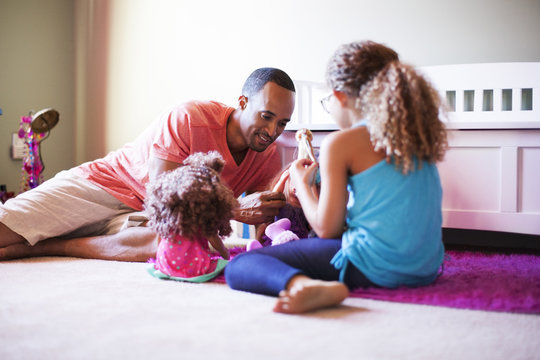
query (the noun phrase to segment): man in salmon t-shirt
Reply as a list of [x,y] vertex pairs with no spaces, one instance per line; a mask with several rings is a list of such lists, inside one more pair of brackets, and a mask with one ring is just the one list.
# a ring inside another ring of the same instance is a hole
[[226,163],[221,177],[237,197],[246,191],[249,195],[240,199],[240,207],[235,214],[235,220],[250,224],[258,224],[271,221],[285,203],[284,194],[264,190],[270,181],[281,169],[281,161],[274,142],[283,131],[294,110],[295,96],[294,84],[287,74],[276,68],[262,68],[254,71],[245,82],[236,109],[217,102],[205,101],[192,101],[173,108],[160,117],[132,142],[102,158],[59,173],[52,179],[0,205],[0,259],[53,255],[128,261],[145,261],[154,255],[157,248],[157,236],[151,229],[143,226],[125,227],[128,220],[137,219],[143,208],[146,184],[161,173],[179,167],[186,157],[195,152],[219,151]]

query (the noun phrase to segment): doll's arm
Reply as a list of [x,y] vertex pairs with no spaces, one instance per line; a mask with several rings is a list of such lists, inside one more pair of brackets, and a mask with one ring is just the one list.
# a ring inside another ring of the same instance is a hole
[[208,240],[214,249],[216,249],[219,253],[224,259],[228,260],[230,256],[228,250],[223,243],[222,239],[218,236],[214,236],[208,237]]
[[263,223],[261,224],[255,225],[255,236],[256,240],[260,242],[261,244],[264,242],[264,238],[263,237],[265,234],[266,227],[271,223]]
[[274,186],[272,190],[274,192],[282,192],[282,194],[285,190],[285,187],[289,178],[289,170],[287,169],[283,171],[278,181]]

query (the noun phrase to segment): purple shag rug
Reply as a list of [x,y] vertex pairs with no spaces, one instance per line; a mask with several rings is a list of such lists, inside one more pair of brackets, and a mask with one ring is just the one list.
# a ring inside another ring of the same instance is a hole
[[540,256],[527,254],[500,254],[470,251],[455,251],[451,250],[446,252],[443,274],[432,284],[424,287],[412,288],[385,289],[373,287],[352,291],[350,296],[380,300],[478,310],[540,314]]
[[[405,287],[394,289],[378,288],[374,287],[354,290],[350,293],[351,297],[365,298],[379,300],[477,310],[540,314],[540,255],[524,254],[506,254],[472,251],[447,250],[444,262],[444,270],[437,280],[432,284],[424,287],[410,288]],[[222,273],[214,281],[221,283],[226,283]],[[232,256],[246,250],[237,248],[230,252]]]

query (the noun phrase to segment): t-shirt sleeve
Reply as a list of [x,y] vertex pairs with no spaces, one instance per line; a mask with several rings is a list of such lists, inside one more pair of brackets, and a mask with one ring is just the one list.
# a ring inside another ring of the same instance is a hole
[[164,160],[180,163],[190,154],[191,143],[190,128],[190,117],[187,111],[184,107],[178,107],[166,113],[159,118],[157,130],[152,145],[151,155]]

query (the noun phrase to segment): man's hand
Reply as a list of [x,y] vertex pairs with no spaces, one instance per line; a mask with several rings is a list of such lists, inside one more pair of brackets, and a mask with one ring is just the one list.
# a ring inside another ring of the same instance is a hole
[[285,205],[285,195],[280,192],[265,191],[251,194],[239,199],[240,204],[239,208],[235,211],[235,215],[234,220],[244,223],[254,225],[264,223],[273,222],[274,217],[278,215],[279,209]]

